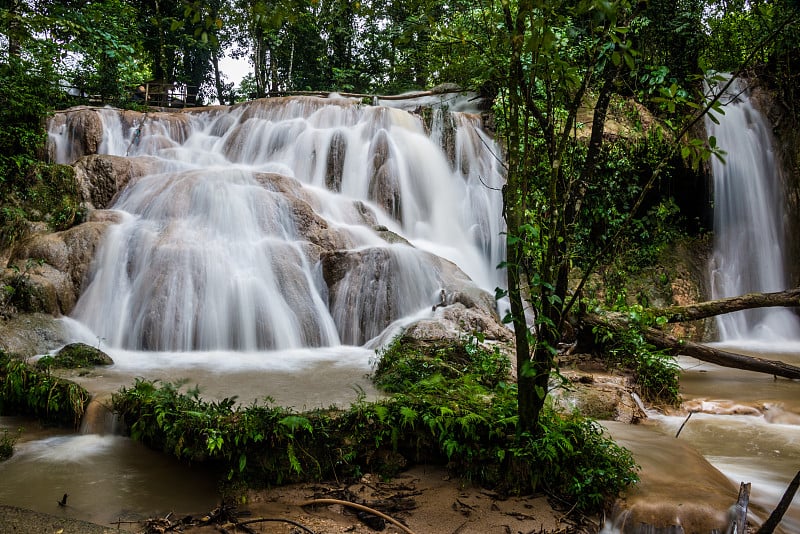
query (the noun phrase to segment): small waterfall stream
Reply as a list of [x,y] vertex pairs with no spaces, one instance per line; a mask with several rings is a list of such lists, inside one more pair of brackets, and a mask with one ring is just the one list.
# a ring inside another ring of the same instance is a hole
[[[735,80],[722,98],[726,114],[716,115],[719,125],[707,118],[706,125],[708,133],[726,153],[724,162],[713,156],[712,167],[714,179],[714,248],[711,264],[712,299],[737,296],[752,292],[770,292],[786,290],[790,285],[787,271],[785,217],[785,205],[779,168],[772,145],[771,128],[765,118],[752,104],[743,81]],[[800,339],[800,322],[794,312],[784,309],[750,310],[719,316],[717,321],[721,342],[752,340],[771,342]]]

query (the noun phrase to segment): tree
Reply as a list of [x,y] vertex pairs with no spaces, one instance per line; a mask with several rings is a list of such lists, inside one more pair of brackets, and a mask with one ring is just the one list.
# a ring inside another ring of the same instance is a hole
[[[636,7],[627,2],[562,2],[548,3],[525,0],[515,4],[504,2],[501,7],[503,33],[499,36],[510,51],[504,86],[500,93],[507,152],[508,174],[503,202],[508,229],[507,247],[508,292],[516,340],[518,384],[519,427],[522,432],[536,433],[539,416],[547,394],[549,381],[566,316],[573,303],[568,292],[568,276],[574,264],[575,228],[600,157],[607,109],[622,74],[634,66],[634,56],[628,23],[636,14]],[[578,139],[578,112],[592,89],[596,94],[588,146]],[[524,292],[533,306],[533,330],[528,326]]]
[[[497,89],[499,127],[506,147],[507,183],[504,190],[504,213],[507,224],[508,320],[513,323],[516,341],[519,431],[536,435],[564,326],[589,274],[616,249],[624,235],[634,227],[649,193],[677,153],[697,163],[717,151],[712,140],[690,139],[688,133],[707,111],[723,112],[714,100],[707,101],[698,82],[679,87],[678,83],[700,80],[702,73],[693,55],[666,54],[658,50],[643,54],[642,38],[647,38],[646,12],[644,4],[620,0],[614,2],[585,0],[579,2],[520,0],[516,2],[480,3],[472,12],[487,30],[467,34],[489,59],[486,65],[487,81]],[[586,234],[582,217],[592,203],[603,200],[593,194],[603,189],[601,169],[611,164],[603,147],[607,111],[614,95],[644,99],[650,106],[662,109],[666,118],[658,135],[667,148],[647,176],[630,176],[627,183],[639,183],[624,193],[627,213],[597,235]],[[684,80],[658,79],[641,75],[668,62]],[[694,2],[683,2],[679,19],[697,24],[702,12]],[[579,116],[583,107],[591,108],[589,132],[582,134]],[[571,271],[580,272],[580,279],[571,289],[569,283]],[[768,42],[785,23],[770,26],[773,31],[763,42]]]

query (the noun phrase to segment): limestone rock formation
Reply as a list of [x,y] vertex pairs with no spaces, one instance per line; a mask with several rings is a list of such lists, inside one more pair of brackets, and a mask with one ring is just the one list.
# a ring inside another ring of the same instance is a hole
[[75,178],[78,185],[83,204],[90,209],[104,209],[110,207],[117,195],[131,179],[147,174],[152,171],[154,160],[150,158],[127,158],[119,156],[105,155],[89,155],[79,159],[74,166],[75,170]]
[[87,222],[62,232],[34,234],[15,248],[9,263],[10,267],[4,270],[3,279],[8,280],[13,278],[21,311],[42,312],[55,315],[68,314],[74,306],[84,286],[91,262],[103,235],[108,227],[118,217],[112,212],[96,211],[91,213]]
[[0,321],[0,348],[7,353],[17,355],[21,357],[31,357],[46,352],[64,344],[68,341],[66,330],[61,322],[49,314],[35,313],[29,313],[15,315]]

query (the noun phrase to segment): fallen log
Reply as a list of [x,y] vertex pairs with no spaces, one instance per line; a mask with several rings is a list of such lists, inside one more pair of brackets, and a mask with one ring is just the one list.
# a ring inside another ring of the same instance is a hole
[[[683,355],[690,356],[702,361],[726,367],[764,373],[791,379],[800,379],[800,368],[777,360],[771,360],[729,352],[697,343],[678,339],[654,328],[646,327],[641,329],[645,340],[660,349],[665,349],[674,355]],[[583,316],[582,320],[585,325],[592,327],[598,326],[621,332],[632,328],[625,315],[619,313],[597,314],[591,313]]]
[[753,293],[683,306],[674,306],[658,309],[652,309],[651,313],[656,317],[664,317],[669,323],[697,320],[748,309],[768,307],[793,307],[800,306],[800,287],[784,291],[769,293]]

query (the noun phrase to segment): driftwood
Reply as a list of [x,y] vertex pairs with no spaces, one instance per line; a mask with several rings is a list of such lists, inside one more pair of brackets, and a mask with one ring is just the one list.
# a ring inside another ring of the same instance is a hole
[[784,291],[771,293],[751,293],[740,296],[721,299],[683,306],[673,306],[665,308],[652,310],[653,315],[666,318],[667,322],[682,322],[703,319],[719,315],[748,309],[768,307],[789,307],[800,306],[800,287]]
[[[721,350],[697,343],[681,340],[654,328],[643,328],[642,332],[645,339],[650,343],[658,348],[665,349],[676,355],[680,354],[690,356],[702,361],[732,368],[764,373],[791,379],[800,379],[800,368],[783,362],[739,354]],[[582,319],[585,325],[592,327],[598,326],[618,331],[628,330],[630,326],[626,316],[620,313],[607,313],[605,314],[586,314]]]
[[323,505],[339,505],[348,507],[368,513],[381,518],[389,522],[407,534],[413,534],[415,533],[403,524],[389,516],[377,510],[357,503],[338,499],[313,499],[308,501],[303,502],[300,506]]
[[730,527],[728,531],[732,534],[746,534],[747,530],[747,518],[749,503],[751,484],[742,482],[740,488],[737,502],[734,506]]

